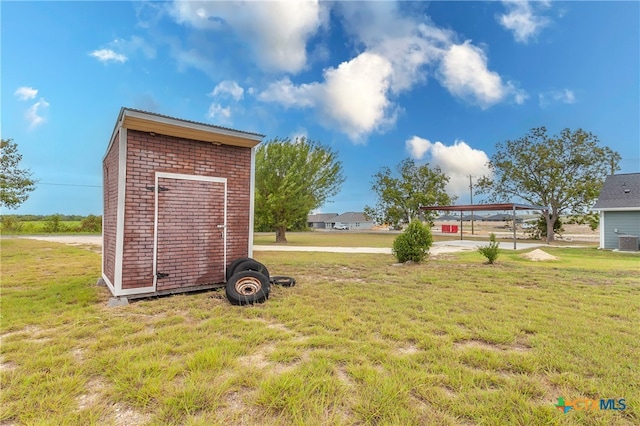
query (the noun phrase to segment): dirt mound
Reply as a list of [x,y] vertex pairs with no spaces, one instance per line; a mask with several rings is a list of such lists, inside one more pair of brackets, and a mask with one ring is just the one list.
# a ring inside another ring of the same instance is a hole
[[551,255],[539,249],[536,249],[532,251],[523,255],[524,258],[534,261],[540,261],[557,260],[559,259],[555,256]]

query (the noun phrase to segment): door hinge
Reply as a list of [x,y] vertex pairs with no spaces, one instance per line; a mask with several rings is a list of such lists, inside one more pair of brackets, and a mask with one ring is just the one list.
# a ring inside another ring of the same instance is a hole
[[[169,191],[169,188],[162,186],[158,186],[158,192],[162,192]],[[150,191],[155,191],[155,186],[147,186],[144,188]]]
[[167,273],[156,273],[156,278],[159,279],[165,278],[169,276],[169,274]]

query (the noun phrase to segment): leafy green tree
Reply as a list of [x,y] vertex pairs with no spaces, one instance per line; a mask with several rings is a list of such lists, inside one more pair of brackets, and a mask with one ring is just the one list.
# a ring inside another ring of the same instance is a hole
[[286,230],[293,225],[299,225],[313,209],[320,207],[331,197],[338,193],[344,180],[341,163],[338,159],[337,153],[319,143],[303,137],[295,140],[276,138],[260,145],[256,152],[256,165],[255,218],[256,228],[276,230],[276,242],[286,242]]
[[365,215],[379,223],[387,223],[396,228],[409,223],[416,218],[432,219],[433,212],[422,212],[418,207],[429,205],[449,205],[455,200],[446,193],[445,187],[450,179],[438,167],[430,169],[429,164],[417,165],[413,159],[404,159],[397,167],[398,176],[394,176],[390,168],[384,167],[373,176],[372,189],[379,197],[375,207],[365,206]]
[[0,139],[0,207],[6,207],[10,209],[18,208],[21,204],[27,200],[30,192],[34,191],[36,181],[31,178],[32,174],[28,169],[20,169],[19,164],[23,156],[19,154],[17,144],[11,139]]
[[547,230],[546,235],[549,242],[554,240],[554,224],[561,213],[583,213],[591,208],[601,189],[606,176],[619,170],[618,163],[621,158],[619,154],[608,147],[600,147],[598,137],[581,129],[573,131],[567,128],[561,131],[559,135],[549,136],[545,127],[532,128],[525,137],[496,144],[496,152],[490,160],[489,167],[494,176],[481,178],[477,185],[477,193],[489,194],[492,202],[508,202],[518,198],[530,204],[548,207],[550,210],[543,212]]

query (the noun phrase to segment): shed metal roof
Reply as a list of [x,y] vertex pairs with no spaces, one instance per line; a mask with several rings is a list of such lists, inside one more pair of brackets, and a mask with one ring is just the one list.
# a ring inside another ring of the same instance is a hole
[[207,142],[251,148],[259,144],[265,136],[257,133],[237,130],[189,120],[181,119],[159,114],[130,108],[122,107],[114,131],[120,126],[129,129]]

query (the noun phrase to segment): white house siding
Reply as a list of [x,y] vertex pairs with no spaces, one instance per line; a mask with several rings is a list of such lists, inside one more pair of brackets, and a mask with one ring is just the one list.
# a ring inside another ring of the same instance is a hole
[[347,222],[346,224],[348,225],[350,230],[368,230],[373,228],[373,223],[371,222]]
[[621,235],[629,235],[640,236],[640,211],[602,211],[602,231],[604,244],[601,243],[601,248],[610,249],[617,249],[619,244],[618,237]]

